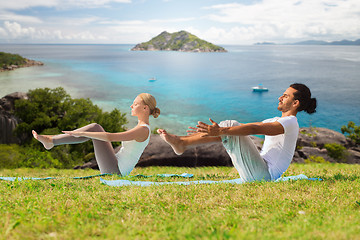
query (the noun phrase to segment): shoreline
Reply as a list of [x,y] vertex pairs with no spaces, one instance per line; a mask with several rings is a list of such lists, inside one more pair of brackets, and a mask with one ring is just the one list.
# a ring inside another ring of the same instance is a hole
[[27,59],[24,60],[27,61],[23,64],[21,65],[7,65],[0,68],[0,72],[3,72],[15,70],[21,68],[35,66],[43,66],[44,64],[43,62]]

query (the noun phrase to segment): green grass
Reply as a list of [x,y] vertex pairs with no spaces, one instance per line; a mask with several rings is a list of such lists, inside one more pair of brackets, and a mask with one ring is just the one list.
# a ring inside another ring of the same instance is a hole
[[[1,200],[0,238],[5,239],[360,239],[360,166],[341,164],[310,164],[302,165],[292,164],[285,175],[289,176],[303,173],[310,177],[320,177],[325,181],[309,181],[305,180],[276,183],[272,182],[250,183],[239,185],[224,184],[210,185],[194,185],[186,186],[172,185],[141,187],[134,186],[112,187],[100,184],[99,178],[76,180],[69,178],[60,178],[55,180],[0,182]],[[152,167],[135,169],[132,175],[140,174],[151,175],[159,173],[192,173],[196,176],[190,180],[217,180],[237,178],[237,173],[234,168],[190,168]],[[81,171],[77,170],[37,169],[22,169],[8,170],[2,169],[0,176],[16,176],[39,177],[51,176],[62,177],[84,176],[100,173],[93,170]],[[136,180],[153,181],[185,181],[181,178],[168,178],[150,177]],[[118,179],[118,176],[107,176],[106,179]]]

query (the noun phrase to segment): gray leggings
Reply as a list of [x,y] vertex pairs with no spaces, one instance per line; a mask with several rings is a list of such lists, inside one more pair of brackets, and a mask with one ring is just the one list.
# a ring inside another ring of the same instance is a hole
[[[72,144],[76,144],[85,142],[91,139],[93,143],[94,148],[95,156],[97,162],[101,173],[121,174],[118,167],[118,162],[113,148],[110,142],[100,141],[102,140],[97,140],[85,137],[77,137],[71,136],[67,134],[59,134],[61,135],[56,135],[52,137],[54,145]],[[102,126],[96,123],[93,123],[80,128],[73,131],[79,131],[86,132],[84,131],[93,132],[105,132]]]

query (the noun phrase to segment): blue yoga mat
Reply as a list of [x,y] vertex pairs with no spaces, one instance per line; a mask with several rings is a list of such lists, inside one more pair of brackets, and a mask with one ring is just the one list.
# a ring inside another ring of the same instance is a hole
[[140,174],[132,176],[129,177],[141,177],[145,178],[157,176],[160,177],[175,177],[192,178],[193,176],[193,174],[183,173],[181,174],[164,174],[148,175],[144,175]]
[[[33,180],[42,180],[59,179],[63,179],[67,177],[45,177],[41,178],[33,177],[0,177],[0,180],[10,181],[14,181]],[[189,178],[193,177],[193,174],[183,173],[181,174],[159,174],[155,175],[156,176],[161,177],[176,177]],[[87,176],[79,177],[70,177],[68,178],[77,179],[87,179],[97,177],[113,175],[114,174],[110,174],[104,173],[105,174],[100,174]],[[154,175],[145,175],[140,174],[132,176],[127,176],[130,177],[137,178],[142,177],[144,178],[153,177]]]
[[[15,181],[32,180],[42,180],[59,179],[64,179],[64,177],[45,177],[41,178],[35,177],[0,177],[0,180],[11,181]],[[79,177],[70,177],[68,178],[77,179],[85,179],[102,176],[111,175],[113,174],[96,174],[98,175],[94,175]]]
[[[172,184],[179,185],[203,184],[217,184],[224,183],[237,184],[241,184],[245,182],[239,178],[238,179],[226,180],[216,181],[206,180],[192,181],[170,182],[160,182],[142,181],[120,180],[105,180],[101,178],[100,177],[100,182],[107,185],[119,187],[120,186],[127,186],[131,185],[136,186],[140,186],[163,185],[168,185]],[[322,179],[316,178],[309,178],[305,175],[304,174],[300,174],[300,175],[284,177],[280,177],[280,178],[274,181],[275,182],[287,181],[294,180],[300,180],[304,179],[307,180],[311,180],[322,181]]]
[[[211,180],[186,181],[170,182],[161,182],[143,181],[121,180],[123,179],[117,180],[105,180],[100,177],[100,182],[107,185],[112,186],[130,186],[128,185],[138,186],[164,185],[176,184],[177,185],[205,184],[217,184],[222,183],[241,184],[245,182],[239,178],[238,179],[224,180],[217,181]],[[67,177],[45,177],[41,178],[33,177],[0,177],[0,180],[11,181],[36,180],[63,179]],[[155,176],[167,178],[165,177],[173,177],[192,178],[193,174],[184,173],[182,174],[166,174],[148,175],[144,175],[140,174],[132,176],[127,177],[137,178],[141,177],[146,178]],[[302,180],[300,179],[323,181],[319,178],[308,178],[305,174],[301,174],[295,176],[281,177],[273,182],[287,181],[292,180]],[[74,179],[87,179],[97,177],[108,176],[113,174],[98,174],[94,175],[79,177],[68,177]]]

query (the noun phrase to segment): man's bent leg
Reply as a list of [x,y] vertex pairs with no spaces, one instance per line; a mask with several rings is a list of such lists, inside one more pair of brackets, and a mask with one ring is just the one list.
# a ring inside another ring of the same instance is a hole
[[[223,144],[227,151],[232,161],[234,166],[239,173],[241,179],[246,182],[266,180],[267,181],[272,179],[269,173],[267,164],[262,158],[260,154],[255,145],[249,136],[223,136],[222,139]],[[232,120],[227,120],[218,124],[222,127],[226,127],[237,126],[241,124],[236,121]]]

